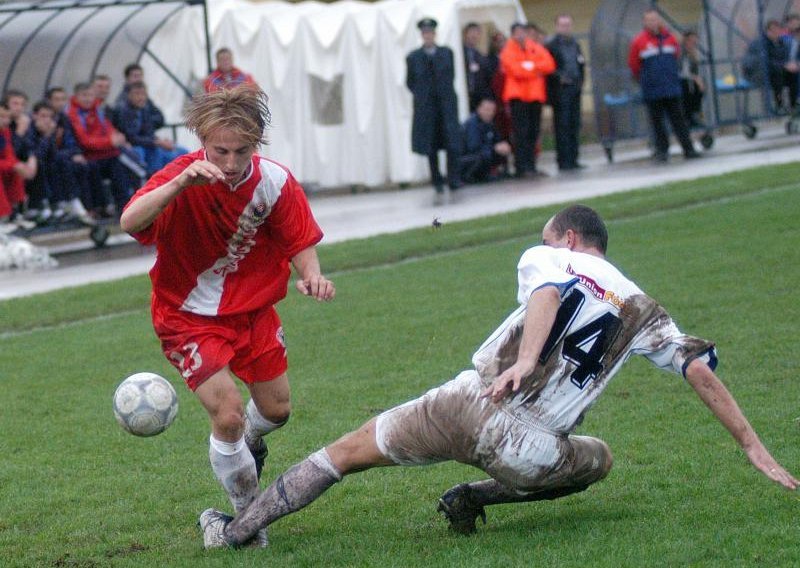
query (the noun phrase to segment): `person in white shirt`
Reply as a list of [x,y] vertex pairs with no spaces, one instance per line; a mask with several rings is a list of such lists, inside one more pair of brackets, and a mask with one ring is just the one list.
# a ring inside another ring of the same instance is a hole
[[552,499],[583,491],[606,476],[613,465],[610,449],[601,439],[571,433],[630,355],[641,354],[658,367],[682,375],[745,452],[752,465],[770,479],[793,491],[800,483],[769,454],[733,398],[713,371],[717,361],[713,343],[681,333],[664,309],[605,259],[607,232],[601,217],[589,207],[573,204],[557,214],[544,226],[542,244],[526,250],[518,264],[518,307],[473,355],[473,368],[416,399],[388,410],[289,469],[234,519],[211,508],[200,515],[205,547],[236,546],[248,542],[259,529],[309,504],[347,474],[378,466],[421,465],[453,460],[479,468],[489,474],[490,479],[455,486],[443,495],[438,504],[454,531],[467,534],[475,531],[477,517],[485,518],[485,505]]

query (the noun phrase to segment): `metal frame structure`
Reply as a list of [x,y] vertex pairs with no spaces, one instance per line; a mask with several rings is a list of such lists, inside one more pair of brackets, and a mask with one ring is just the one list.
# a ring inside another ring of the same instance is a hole
[[[27,84],[39,84],[43,93],[50,87],[64,55],[82,32],[92,23],[107,24],[107,30],[98,49],[91,51],[82,78],[88,79],[97,73],[103,59],[115,46],[115,41],[122,32],[138,35],[142,40],[140,46],[125,63],[139,62],[145,53],[190,97],[191,89],[172,73],[168,65],[147,48],[150,40],[173,16],[186,7],[202,6],[208,72],[212,70],[207,0],[30,0],[20,2],[0,3],[0,43],[3,47],[0,53],[0,90],[5,91],[16,86],[17,77],[24,74]],[[37,69],[19,69],[21,62],[35,48],[41,48],[46,41],[48,45],[49,61],[36,61]],[[28,25],[31,20],[35,22],[33,26]],[[40,81],[30,78],[41,77]],[[17,31],[15,37],[10,31]],[[45,68],[37,67],[43,63]]]
[[[779,20],[792,11],[800,12],[800,0],[702,0],[700,19],[694,29],[698,32],[702,59],[701,72],[707,79],[704,112],[709,129],[739,123],[746,137],[751,138],[756,135],[755,119],[773,117],[776,113],[768,84],[754,85],[742,79],[741,60],[749,44],[759,37],[766,21],[773,18]],[[680,33],[688,27],[676,21],[658,0],[605,0],[599,7],[592,24],[590,35],[591,67],[596,120],[598,136],[606,151],[609,161],[613,161],[613,142],[618,139],[649,136],[648,122],[645,115],[638,86],[631,77],[627,67],[627,54],[630,41],[641,30],[641,14],[647,9],[656,9],[672,29]],[[786,132],[795,132],[797,128],[793,120],[789,122]],[[703,139],[704,147],[714,141]],[[749,96],[755,92],[760,93],[758,97]]]

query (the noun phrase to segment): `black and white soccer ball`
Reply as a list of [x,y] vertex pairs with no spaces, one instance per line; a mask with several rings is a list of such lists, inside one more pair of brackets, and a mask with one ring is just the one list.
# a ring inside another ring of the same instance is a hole
[[167,380],[157,374],[149,372],[142,372],[131,375],[120,383],[113,396],[113,409],[116,420],[127,432],[138,436],[147,437],[156,435],[164,431],[173,422],[178,410],[178,400],[175,390]]

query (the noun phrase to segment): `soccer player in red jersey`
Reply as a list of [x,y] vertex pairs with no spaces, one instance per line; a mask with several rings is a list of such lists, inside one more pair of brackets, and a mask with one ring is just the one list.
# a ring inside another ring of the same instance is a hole
[[[206,409],[211,420],[210,455],[212,469],[238,512],[258,495],[258,479],[268,450],[262,436],[284,425],[290,415],[290,393],[283,330],[274,305],[286,296],[292,263],[299,277],[294,285],[303,294],[322,302],[334,299],[335,285],[322,275],[315,247],[323,235],[311,212],[303,190],[287,168],[256,154],[270,120],[266,94],[255,86],[245,86],[196,96],[186,113],[186,126],[198,136],[204,148],[176,159],[154,175],[132,198],[121,215],[120,226],[142,243],[157,245],[157,260],[151,272],[153,324],[165,354]],[[246,383],[252,397],[245,408],[234,380],[234,375]],[[266,546],[266,531],[259,542]]]

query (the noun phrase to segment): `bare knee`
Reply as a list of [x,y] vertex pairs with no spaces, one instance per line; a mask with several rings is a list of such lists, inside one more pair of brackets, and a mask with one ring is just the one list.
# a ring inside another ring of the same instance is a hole
[[261,404],[256,400],[256,407],[263,418],[277,425],[283,425],[289,420],[291,413],[291,403],[288,397],[285,399],[279,400],[261,401]]
[[212,427],[215,437],[227,441],[234,441],[239,439],[243,435],[244,429],[244,414],[241,402],[237,405],[233,406],[226,406],[216,409],[216,412],[210,413]]
[[373,419],[358,429],[343,436],[326,448],[332,462],[343,475],[380,466],[393,465],[394,463],[383,455],[378,448],[375,436],[375,420]]

